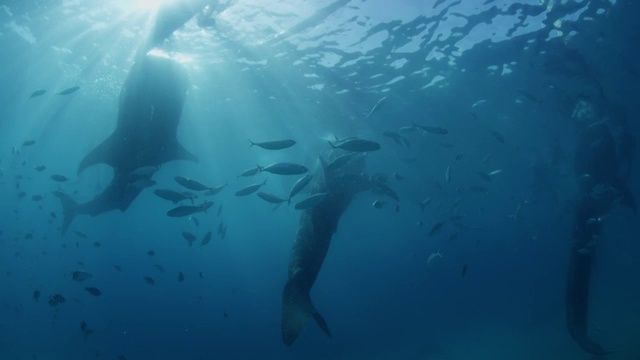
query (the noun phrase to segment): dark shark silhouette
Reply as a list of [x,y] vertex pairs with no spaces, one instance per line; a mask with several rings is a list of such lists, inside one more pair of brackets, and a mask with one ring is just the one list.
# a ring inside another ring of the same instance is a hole
[[312,303],[310,296],[310,291],[315,282],[329,248],[333,234],[335,233],[341,216],[348,207],[357,193],[367,190],[375,190],[382,187],[386,195],[395,196],[387,187],[374,177],[370,179],[363,171],[364,167],[364,157],[360,156],[351,160],[347,165],[331,171],[327,170],[325,161],[321,159],[321,164],[310,187],[310,193],[329,193],[324,201],[318,205],[302,212],[296,237],[290,259],[288,271],[288,279],[282,294],[282,309],[281,328],[283,342],[287,345],[292,345],[305,326],[308,320],[313,318],[327,336],[332,336],[327,323]]
[[133,184],[138,177],[134,171],[143,167],[158,167],[167,162],[175,160],[184,160],[197,161],[196,156],[187,151],[177,140],[177,131],[188,86],[188,78],[185,70],[176,62],[166,57],[149,55],[148,51],[156,46],[160,46],[165,39],[203,8],[210,1],[192,0],[163,6],[159,11],[155,25],[144,45],[140,47],[134,64],[124,84],[120,94],[118,115],[116,129],[107,139],[86,155],[79,165],[78,173],[95,164],[106,163],[114,169],[114,176],[107,188],[100,194],[89,202],[78,204],[68,195],[58,190],[53,194],[61,199],[64,216],[62,230],[64,234],[77,215],[84,214],[95,216],[113,210],[125,211],[144,188]]
[[618,154],[615,141],[607,123],[603,122],[584,126],[579,135],[574,165],[576,174],[579,179],[579,192],[575,207],[573,235],[575,242],[571,250],[571,255],[568,269],[565,298],[567,327],[571,336],[584,351],[596,355],[604,355],[610,353],[588,336],[588,327],[589,294],[592,268],[596,252],[596,240],[600,239],[603,224],[599,219],[606,215],[616,200],[627,206],[637,214],[636,201],[623,180],[619,179],[617,175],[623,156]]

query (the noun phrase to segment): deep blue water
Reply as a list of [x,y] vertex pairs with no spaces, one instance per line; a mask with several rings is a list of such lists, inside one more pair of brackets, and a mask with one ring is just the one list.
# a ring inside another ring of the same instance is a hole
[[[591,359],[571,339],[565,325],[565,275],[570,254],[577,178],[573,170],[578,131],[573,111],[578,102],[614,104],[619,111],[596,115],[633,137],[638,135],[639,31],[636,19],[640,2],[617,0],[464,0],[342,1],[225,1],[213,12],[214,26],[203,26],[192,19],[161,46],[188,71],[190,83],[178,131],[178,141],[201,161],[171,161],[152,176],[157,185],[142,191],[127,210],[75,218],[67,234],[61,235],[62,209],[54,190],[70,194],[79,202],[91,201],[111,183],[112,167],[100,163],[77,174],[81,159],[115,130],[120,90],[133,64],[135,54],[154,21],[152,10],[133,7],[150,1],[0,1],[0,243],[0,359],[272,359]],[[281,340],[281,295],[301,215],[292,205],[275,207],[256,196],[236,197],[233,193],[247,185],[268,179],[262,190],[285,197],[298,177],[262,173],[250,178],[237,177],[245,169],[285,161],[303,164],[315,173],[319,157],[331,149],[326,140],[354,136],[378,142],[382,149],[367,154],[367,174],[384,174],[400,202],[369,191],[358,193],[342,217],[310,297],[333,331],[329,339],[312,319],[291,348]],[[604,228],[591,281],[590,334],[613,353],[607,359],[640,359],[640,252],[638,216],[618,202],[603,216]],[[153,195],[156,188],[183,190],[173,179],[184,175],[211,186],[228,184],[223,191],[206,199],[216,202],[207,212],[177,219],[165,215],[174,205]],[[296,139],[296,146],[275,152],[250,146],[248,140]],[[208,230],[214,233],[211,244],[189,246],[182,235],[185,230],[201,238]],[[639,197],[637,157],[632,157],[629,189]],[[71,279],[73,270],[89,271],[94,277],[81,283]],[[411,126],[415,124],[445,128],[448,134],[434,134]],[[57,293],[67,301],[51,307],[47,299]],[[69,95],[53,95],[76,84],[81,89]],[[383,133],[389,131],[403,135],[400,145]],[[83,289],[90,285],[103,293],[96,298]],[[441,231],[429,236],[434,224],[446,220]],[[83,320],[94,333],[85,337],[80,326]],[[57,183],[50,176],[63,174],[69,181]],[[228,228],[224,238],[216,232],[221,223]],[[44,95],[29,98],[38,89],[48,90]],[[381,98],[385,104],[366,116]],[[422,212],[418,203],[431,198]]]

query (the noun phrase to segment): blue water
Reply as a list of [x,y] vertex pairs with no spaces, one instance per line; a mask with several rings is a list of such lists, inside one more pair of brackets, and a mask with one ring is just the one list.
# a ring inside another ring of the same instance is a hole
[[[573,341],[566,330],[564,308],[565,273],[570,253],[576,179],[573,170],[577,131],[572,113],[577,100],[603,101],[596,85],[627,114],[628,132],[636,137],[640,75],[636,1],[592,0],[462,0],[350,1],[223,1],[214,12],[215,25],[203,27],[194,19],[175,32],[163,49],[186,69],[191,80],[177,139],[201,161],[166,162],[152,178],[159,184],[142,192],[125,212],[113,211],[94,217],[78,215],[67,234],[61,235],[62,207],[52,191],[60,190],[83,202],[91,200],[108,186],[113,172],[107,164],[95,165],[77,175],[79,161],[115,129],[120,89],[154,17],[148,1],[0,1],[0,8],[0,245],[0,359],[288,359],[591,359]],[[301,163],[315,172],[318,156],[329,150],[328,139],[355,136],[379,142],[383,148],[367,155],[367,174],[382,173],[400,197],[399,202],[368,191],[358,194],[342,218],[310,297],[331,328],[329,339],[312,319],[291,348],[281,343],[281,296],[300,215],[292,206],[275,207],[256,196],[236,197],[234,191],[267,178],[263,190],[285,197],[298,177],[262,173],[252,178],[237,178],[246,168],[282,161]],[[590,335],[613,352],[607,359],[640,359],[639,219],[627,208],[617,203],[607,215],[591,284]],[[174,176],[191,177],[211,186],[227,185],[208,212],[194,215],[199,221],[165,216],[174,205],[153,195],[153,188],[181,189]],[[382,134],[414,123],[447,128],[446,136],[418,130],[403,134],[411,146],[397,144]],[[277,151],[249,147],[248,140],[296,139],[295,147]],[[202,237],[208,230],[215,233],[210,245],[189,247],[181,234],[185,230]],[[628,186],[640,197],[635,156]],[[79,284],[70,277],[73,270],[89,271],[94,277]],[[51,307],[46,301],[54,294],[62,294],[67,302]],[[81,89],[70,95],[53,95],[76,84]],[[86,285],[101,289],[100,298],[83,291]],[[446,220],[441,232],[428,236],[434,224]],[[79,326],[83,320],[94,333],[86,337]],[[52,182],[53,173],[67,176],[68,182]],[[228,228],[224,240],[216,231],[221,222]],[[489,182],[477,173],[498,171]],[[383,96],[385,105],[366,116]],[[43,96],[28,98],[38,89],[48,90]],[[380,210],[371,205],[377,199],[386,203]],[[155,279],[155,286],[144,283],[146,275]],[[431,197],[423,212],[418,203]],[[490,131],[503,135],[503,144]]]

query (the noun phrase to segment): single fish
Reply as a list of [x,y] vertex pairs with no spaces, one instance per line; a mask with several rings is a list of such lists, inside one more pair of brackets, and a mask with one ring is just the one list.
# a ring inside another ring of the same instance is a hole
[[253,176],[259,173],[261,168],[258,166],[256,166],[256,167],[248,169],[242,172],[238,177],[248,177]]
[[200,245],[201,247],[206,245],[211,241],[212,237],[212,232],[210,231],[208,231],[204,236],[201,241]]
[[85,321],[81,321],[80,328],[83,333],[87,328],[87,323]]
[[451,167],[449,166],[448,165],[445,171],[445,181],[446,183],[450,183],[451,177]]
[[460,153],[456,155],[455,159],[456,161],[460,161],[463,160],[464,156],[464,154]]
[[84,233],[82,232],[77,230],[73,230],[73,233],[78,237],[82,239],[86,239],[89,237]]
[[190,220],[194,223],[196,227],[199,227],[200,223],[198,219],[196,217],[190,216],[189,219]]
[[444,225],[447,221],[445,221],[447,220],[436,223],[429,232],[429,236],[433,236],[439,233],[442,229]]
[[145,282],[146,283],[150,285],[155,285],[155,282],[153,278],[147,276],[143,278]]
[[101,291],[98,288],[94,287],[85,287],[85,291],[86,291],[90,294],[97,297],[102,295]]
[[121,272],[122,270],[120,266],[118,265],[114,265],[114,269],[118,272]]
[[38,90],[37,90],[32,93],[29,98],[31,99],[32,98],[38,97],[44,95],[46,92],[46,90],[42,89]]
[[178,276],[178,280],[179,282],[183,282],[185,278],[183,273],[181,272],[179,272]]
[[396,132],[390,131],[384,131],[382,134],[382,135],[391,139],[394,140],[395,143],[399,145],[402,145],[402,142],[403,136]]
[[43,200],[43,196],[41,195],[33,195],[32,197],[32,201],[36,202],[40,202],[39,201]]
[[427,265],[431,265],[431,262],[437,258],[438,257],[442,258],[442,255],[439,250],[435,253],[430,254],[427,260]]
[[263,192],[258,192],[258,196],[262,199],[270,203],[277,204],[279,204],[283,202],[287,202],[287,200],[272,194]]
[[465,277],[466,273],[467,273],[468,267],[465,263],[462,268],[461,277]]
[[175,204],[181,201],[188,199],[190,199],[190,197],[183,193],[172,190],[166,189],[157,189],[152,192],[156,195],[161,198],[172,202]]
[[147,253],[147,255],[152,257],[156,255],[155,251],[151,250],[150,249]]
[[57,95],[67,95],[75,92],[81,88],[78,86],[74,86],[69,88],[68,88],[58,93],[55,94]]
[[394,172],[393,176],[395,180],[400,181],[404,180],[405,178],[406,177],[402,176],[396,172]]
[[381,148],[380,144],[376,142],[368,140],[353,138],[349,138],[345,140],[337,141],[334,143],[328,142],[332,148],[337,148],[342,149],[347,151],[358,152],[367,152],[376,151]]
[[505,141],[503,135],[496,131],[495,130],[487,129],[488,132],[499,142],[503,144],[505,143]]
[[40,165],[33,168],[35,169],[35,170],[39,172],[41,172],[45,170],[46,170],[46,166],[42,165]]
[[23,147],[27,147],[32,146],[36,144],[36,141],[34,140],[27,140],[25,141],[24,141],[22,145]]
[[182,234],[183,238],[187,241],[190,247],[192,247],[193,244],[197,239],[196,235],[193,234],[185,231],[186,232],[182,232]]
[[173,179],[181,185],[190,190],[197,191],[203,191],[211,189],[211,188],[195,180],[181,176],[177,176]]
[[421,125],[414,122],[414,126],[428,133],[432,134],[441,135],[445,135],[449,133],[449,132],[446,128],[434,126]]
[[41,294],[40,290],[35,290],[33,294],[33,299],[36,301],[38,301],[41,295]]
[[257,143],[250,140],[249,139],[250,145],[250,147],[255,146],[261,147],[261,148],[269,150],[280,150],[288,148],[293,146],[297,143],[296,142],[295,140],[280,140],[261,142]]
[[423,213],[425,208],[429,205],[431,201],[431,197],[429,197],[423,200],[418,203],[421,209],[422,214]]
[[296,181],[292,187],[289,195],[288,200],[289,201],[309,184],[313,177],[313,175],[309,174],[307,174]]
[[170,210],[167,212],[167,216],[172,217],[182,217],[191,215],[195,213],[205,212],[215,203],[207,201],[199,205],[191,206],[180,206]]
[[284,162],[285,163],[276,163],[269,165],[265,167],[260,167],[260,172],[268,172],[273,174],[282,175],[299,175],[308,172],[308,170],[305,166],[297,164]]
[[72,280],[80,282],[82,282],[86,280],[90,279],[94,276],[90,273],[82,270],[76,270],[76,271],[71,272]]
[[56,294],[49,296],[48,303],[48,304],[53,307],[66,302],[66,300],[63,295],[57,294]]
[[375,113],[380,110],[385,103],[387,99],[387,97],[385,96],[381,98],[380,98],[375,105],[374,105],[366,116],[368,118],[372,116]]
[[493,171],[492,171],[487,175],[491,176],[495,176],[500,174],[504,172],[503,171],[502,169],[498,169]]
[[156,264],[155,266],[158,270],[159,272],[164,273],[165,273],[165,270],[163,266],[159,264]]
[[380,209],[385,206],[385,202],[381,200],[376,200],[372,203],[372,207],[376,209]]
[[310,196],[302,200],[295,205],[295,209],[300,210],[302,210],[312,208],[320,204],[321,203],[326,199],[329,194],[325,192],[326,193],[318,193]]
[[335,159],[328,164],[326,165],[325,170],[328,172],[332,172],[347,164],[351,159],[353,156],[353,154],[347,154],[339,157]]
[[56,182],[64,182],[68,181],[68,177],[67,179],[65,176],[57,174],[51,175],[51,179]]
[[210,188],[203,194],[206,196],[211,196],[216,194],[222,191],[227,185],[227,183],[225,183],[225,184]]
[[236,192],[234,195],[240,197],[249,195],[255,192],[261,188],[259,187],[261,187],[266,184],[267,179],[265,179],[262,183],[249,185],[242,189]]

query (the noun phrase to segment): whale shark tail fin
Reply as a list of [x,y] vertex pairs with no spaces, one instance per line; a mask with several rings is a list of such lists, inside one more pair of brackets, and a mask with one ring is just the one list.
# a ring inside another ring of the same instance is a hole
[[80,207],[72,197],[60,191],[54,191],[53,194],[60,199],[62,205],[63,211],[63,222],[61,230],[63,235],[65,234],[74,218],[79,214]]
[[308,320],[312,317],[327,336],[332,336],[327,323],[319,312],[315,308],[311,301],[308,289],[301,291],[294,276],[287,284],[283,292],[283,297],[282,320],[281,325],[283,342],[288,346],[292,345],[305,326]]

